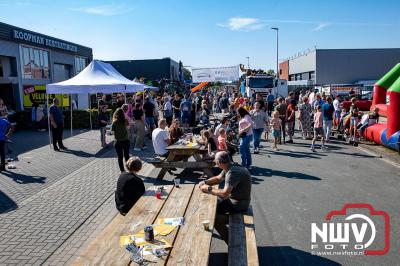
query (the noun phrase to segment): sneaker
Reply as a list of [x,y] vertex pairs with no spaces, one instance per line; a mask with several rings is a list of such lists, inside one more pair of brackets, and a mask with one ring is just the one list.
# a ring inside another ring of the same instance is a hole
[[321,150],[326,151],[327,149],[328,148],[324,145],[322,145],[321,148]]
[[286,143],[293,143],[293,140],[287,140]]
[[64,146],[60,147],[61,150],[68,150],[68,148]]
[[315,152],[315,150],[314,146],[311,146],[310,149],[311,151]]
[[259,154],[259,150],[257,148],[255,149],[254,150],[254,154]]

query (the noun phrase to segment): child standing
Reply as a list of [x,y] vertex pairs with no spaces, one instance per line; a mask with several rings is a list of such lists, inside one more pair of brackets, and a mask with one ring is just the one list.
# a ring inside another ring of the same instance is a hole
[[218,150],[221,151],[228,151],[228,149],[226,141],[226,130],[224,128],[220,128],[219,130],[218,143]]
[[272,128],[272,133],[274,138],[273,145],[273,149],[274,151],[278,151],[277,144],[280,140],[281,136],[281,125],[282,127],[281,121],[279,117],[279,113],[278,111],[274,111],[272,114],[272,118],[270,121],[270,125]]
[[264,138],[268,143],[269,138],[270,124],[270,119],[268,115],[266,117],[266,121],[264,129]]
[[321,109],[321,105],[318,105],[316,108],[316,112],[314,115],[314,136],[312,140],[311,151],[315,152],[314,145],[318,135],[321,136],[321,141],[322,145],[321,148],[322,150],[326,150],[324,143],[325,143],[325,137],[323,127],[323,121]]

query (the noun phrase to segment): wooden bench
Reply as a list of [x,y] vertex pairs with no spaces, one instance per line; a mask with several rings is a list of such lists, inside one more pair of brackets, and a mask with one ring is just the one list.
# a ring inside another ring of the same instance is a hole
[[257,248],[252,207],[251,208],[251,204],[247,212],[230,214],[229,217],[229,234],[228,257],[228,266],[257,266],[259,265]]

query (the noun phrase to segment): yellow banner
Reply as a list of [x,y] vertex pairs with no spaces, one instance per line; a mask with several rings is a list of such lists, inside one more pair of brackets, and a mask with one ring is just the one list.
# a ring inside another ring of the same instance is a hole
[[[38,105],[45,104],[46,100],[46,90],[45,85],[37,85],[33,86],[24,86],[24,107],[31,107],[34,102],[40,104]],[[63,107],[68,107],[70,106],[69,99],[69,95],[67,94],[49,94],[49,106],[51,105],[54,98],[57,97],[60,101],[60,106]]]

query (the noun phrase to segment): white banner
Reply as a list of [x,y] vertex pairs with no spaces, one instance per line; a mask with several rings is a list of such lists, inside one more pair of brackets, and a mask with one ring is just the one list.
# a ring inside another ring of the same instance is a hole
[[208,82],[214,82],[221,81],[219,82],[237,81],[240,77],[239,65],[235,66],[229,67],[205,68],[192,68],[192,77],[193,83]]

